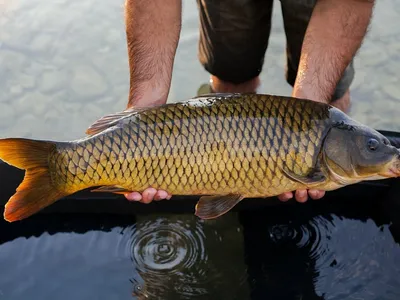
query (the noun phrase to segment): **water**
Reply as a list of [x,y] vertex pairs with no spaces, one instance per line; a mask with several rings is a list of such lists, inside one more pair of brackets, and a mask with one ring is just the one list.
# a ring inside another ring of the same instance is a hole
[[[323,202],[291,207],[276,207],[254,212],[232,213],[212,222],[202,222],[191,214],[122,216],[106,215],[72,215],[35,216],[18,224],[0,223],[0,299],[207,299],[338,299],[399,299],[400,249],[397,243],[400,237],[394,207],[385,207],[385,201],[366,202],[361,199],[345,202],[338,200],[328,205]],[[89,124],[104,114],[125,109],[129,81],[123,15],[123,1],[18,0],[0,2],[0,137],[17,136],[63,140],[81,137]],[[350,114],[358,120],[376,128],[399,131],[400,71],[400,9],[394,0],[378,1],[370,31],[355,61],[356,77],[351,89],[353,103]],[[208,76],[197,61],[198,19],[195,1],[184,1],[182,38],[176,56],[169,102],[183,100],[194,95],[201,84],[207,82]],[[284,35],[279,5],[275,5],[273,27],[263,72],[261,92],[290,95],[290,88],[284,80]]]
[[9,224],[0,221],[0,259],[1,265],[0,288],[0,299],[224,299],[397,299],[400,295],[400,257],[398,217],[389,212],[396,207],[378,201],[339,199],[327,203],[311,202],[307,205],[279,206],[228,214],[214,221],[202,221],[190,214],[110,215],[37,215],[19,223]]

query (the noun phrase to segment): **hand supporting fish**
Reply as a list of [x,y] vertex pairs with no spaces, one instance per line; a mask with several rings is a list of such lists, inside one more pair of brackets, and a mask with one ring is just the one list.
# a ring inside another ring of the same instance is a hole
[[144,190],[142,194],[138,192],[134,192],[126,193],[125,196],[128,200],[133,201],[138,201],[147,204],[151,203],[153,200],[156,201],[165,200],[163,199],[170,200],[173,196],[166,191],[164,190],[157,190],[154,188],[148,188]]
[[[154,188],[146,188],[142,193],[136,192],[131,192],[124,195],[129,201],[137,201],[146,204],[153,202],[151,201],[170,200],[173,196],[164,190],[158,190]],[[310,189],[311,190],[304,189],[300,189],[295,191],[294,197],[298,202],[303,203],[308,200],[308,195],[312,199],[316,200],[320,199],[324,196],[325,192],[320,190]],[[285,202],[293,198],[293,192],[286,192],[278,196],[278,199]]]
[[[16,138],[0,139],[0,158],[11,165],[26,170],[24,179],[5,206],[4,218],[10,222],[26,218],[63,197],[87,188],[99,187],[93,190],[127,195],[133,191],[151,193],[164,190],[168,195],[201,195],[194,212],[202,219],[215,218],[226,213],[245,198],[263,198],[281,195],[294,190],[316,190],[329,191],[362,181],[400,176],[400,150],[390,145],[388,139],[376,131],[355,121],[338,109],[323,103],[289,97],[249,94],[213,94],[200,96],[184,102],[162,105],[150,108],[133,109],[103,117],[87,129],[88,136],[79,140],[68,142],[42,141]],[[157,197],[166,196],[159,193]]]

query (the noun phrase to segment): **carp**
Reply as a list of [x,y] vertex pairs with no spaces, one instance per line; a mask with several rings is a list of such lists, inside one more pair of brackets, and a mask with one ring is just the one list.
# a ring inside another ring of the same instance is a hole
[[203,219],[215,218],[224,214],[245,198],[265,198],[300,189],[316,189],[329,191],[362,181],[396,177],[400,175],[400,150],[391,145],[387,138],[375,130],[356,121],[338,109],[330,105],[305,99],[261,94],[220,93],[199,96],[185,101],[138,109],[132,108],[100,118],[87,129],[87,137],[71,141],[50,141],[19,138],[0,138],[0,158],[10,165],[26,170],[23,180],[5,206],[4,219],[10,222],[26,218],[66,196],[90,187],[97,191],[123,194],[133,191],[140,192],[149,187],[165,190],[172,195],[200,195],[194,214]]

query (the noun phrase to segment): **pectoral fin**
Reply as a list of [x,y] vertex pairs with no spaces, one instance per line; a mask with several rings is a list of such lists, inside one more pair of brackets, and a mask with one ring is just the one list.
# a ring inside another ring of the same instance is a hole
[[288,177],[292,180],[299,182],[303,184],[308,187],[312,187],[320,184],[326,181],[327,179],[326,177],[320,169],[315,169],[308,174],[303,176],[295,174],[287,169],[288,168],[283,168],[282,170],[285,174]]
[[118,194],[123,194],[133,192],[131,191],[126,189],[120,186],[115,185],[113,186],[104,186],[91,190],[91,192],[106,192]]
[[196,209],[195,215],[203,219],[211,219],[216,218],[228,212],[229,211],[244,198],[242,195],[232,194],[227,195],[207,196],[201,197],[196,205],[195,211]]

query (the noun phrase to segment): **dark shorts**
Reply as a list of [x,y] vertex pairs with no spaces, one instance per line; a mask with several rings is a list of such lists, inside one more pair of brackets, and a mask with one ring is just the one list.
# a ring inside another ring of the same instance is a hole
[[[271,22],[273,0],[197,0],[200,14],[200,27],[199,58],[201,63],[209,73],[223,80],[237,84],[245,82],[258,76],[261,72],[263,66],[265,53],[268,45]],[[282,10],[287,43],[286,48],[287,59],[285,72],[287,82],[293,86],[295,81],[301,53],[302,43],[316,0],[280,0]],[[352,60],[338,84],[332,100],[341,98],[350,86],[354,76],[354,69]]]

